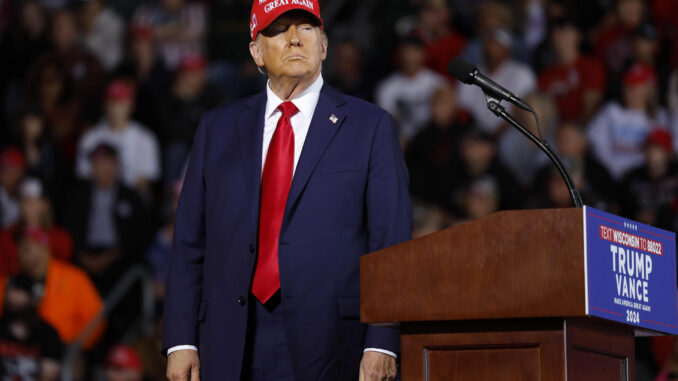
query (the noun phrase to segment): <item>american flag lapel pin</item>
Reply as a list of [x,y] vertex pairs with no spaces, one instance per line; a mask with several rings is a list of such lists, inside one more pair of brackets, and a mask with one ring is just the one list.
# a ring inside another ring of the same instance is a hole
[[338,117],[336,115],[332,114],[331,115],[329,118],[330,121],[334,124],[336,124],[338,120]]

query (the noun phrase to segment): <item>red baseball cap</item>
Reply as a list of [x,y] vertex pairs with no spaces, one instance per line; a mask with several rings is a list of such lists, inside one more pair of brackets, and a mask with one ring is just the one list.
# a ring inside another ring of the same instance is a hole
[[0,166],[3,168],[15,168],[17,167],[24,168],[26,164],[25,158],[21,150],[15,147],[9,147],[4,149],[0,155]]
[[626,72],[624,76],[624,84],[634,86],[641,84],[655,84],[657,80],[656,72],[651,66],[643,63],[637,63],[630,67]]
[[143,372],[143,366],[141,358],[135,349],[129,346],[123,345],[117,345],[112,348],[107,357],[106,364],[111,367],[134,370],[139,372]]
[[319,4],[318,0],[254,0],[252,8],[250,26],[250,32],[252,40],[256,38],[258,33],[266,28],[277,18],[284,13],[293,10],[300,10],[307,11],[317,19],[322,27],[323,22],[320,16]]
[[656,128],[649,133],[646,139],[645,145],[647,146],[652,145],[657,146],[663,149],[670,154],[673,153],[673,144],[671,135],[666,129],[660,128]]
[[122,80],[113,80],[109,85],[106,91],[106,101],[113,101],[130,100],[134,98],[134,90],[131,84],[126,81]]
[[137,26],[133,26],[129,31],[129,35],[132,40],[148,40],[153,39],[154,30],[147,26],[139,25]]
[[195,53],[187,54],[182,57],[179,63],[179,69],[182,71],[201,71],[207,67],[207,60],[201,54]]

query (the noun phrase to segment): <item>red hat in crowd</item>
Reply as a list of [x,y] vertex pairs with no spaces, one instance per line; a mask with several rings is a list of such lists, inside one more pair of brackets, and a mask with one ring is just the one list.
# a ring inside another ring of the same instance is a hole
[[129,346],[123,345],[114,346],[109,353],[106,360],[106,364],[111,367],[126,369],[142,372],[143,370],[143,366],[141,358],[135,349]]
[[106,100],[111,101],[132,100],[134,97],[134,90],[132,86],[129,82],[122,80],[113,80],[109,85],[106,91]]
[[182,57],[179,63],[179,69],[182,71],[201,71],[207,67],[207,62],[203,55],[196,53],[191,54],[187,54]]
[[0,167],[5,168],[18,168],[16,167],[24,168],[26,164],[25,158],[21,150],[15,147],[9,147],[4,149],[0,155]]
[[657,78],[655,70],[649,65],[641,63],[637,63],[630,67],[626,72],[624,76],[624,84],[633,86],[641,84],[656,84]]
[[38,228],[26,228],[23,234],[23,238],[29,240],[36,242],[40,244],[45,247],[49,247],[49,234],[45,230]]
[[154,33],[153,29],[147,26],[133,26],[129,31],[129,35],[132,40],[141,40],[141,39],[145,40],[152,39]]
[[670,154],[673,153],[673,143],[671,135],[666,129],[660,128],[656,128],[648,134],[645,144],[647,146],[652,145],[657,146],[663,149]]
[[256,39],[258,33],[266,28],[276,19],[284,13],[293,10],[300,10],[307,11],[317,19],[322,28],[323,22],[320,15],[319,3],[318,0],[254,0],[251,15],[250,28],[250,32],[252,40]]

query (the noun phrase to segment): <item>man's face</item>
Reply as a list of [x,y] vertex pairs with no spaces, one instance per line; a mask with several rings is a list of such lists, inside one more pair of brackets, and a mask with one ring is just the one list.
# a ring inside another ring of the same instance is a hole
[[572,25],[563,25],[558,27],[553,30],[552,38],[554,47],[559,57],[571,55],[571,52],[578,50],[580,41],[580,35],[578,30]]
[[75,45],[78,31],[76,22],[73,14],[67,12],[57,13],[53,21],[52,28],[52,40],[58,50],[63,51],[70,49],[71,47]]
[[129,119],[133,111],[133,100],[108,100],[105,105],[106,111],[106,115],[108,119],[110,124],[126,123]]
[[22,271],[30,273],[37,268],[43,267],[46,261],[48,261],[50,254],[49,249],[43,244],[27,238],[26,240],[22,241],[19,247],[18,256],[18,260]]
[[404,43],[399,50],[399,62],[400,70],[407,75],[415,75],[423,66],[425,58],[425,53],[422,46],[410,43]]
[[256,40],[250,43],[250,52],[256,64],[260,67],[264,67],[270,78],[275,79],[291,78],[306,79],[314,79],[320,73],[322,64],[327,54],[327,40],[311,16],[302,11],[292,11],[282,15],[263,31],[259,33]]
[[118,162],[116,158],[99,154],[91,159],[92,169],[92,177],[95,183],[100,186],[105,187],[114,183],[118,175]]

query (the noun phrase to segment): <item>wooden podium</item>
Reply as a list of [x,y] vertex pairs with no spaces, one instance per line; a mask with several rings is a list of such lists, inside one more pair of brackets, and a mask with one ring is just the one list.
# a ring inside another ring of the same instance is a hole
[[361,257],[361,320],[366,323],[399,324],[401,328],[401,374],[404,381],[426,380],[479,381],[531,381],[589,381],[629,380],[634,378],[634,327],[586,316],[584,241],[582,209],[503,211]]

